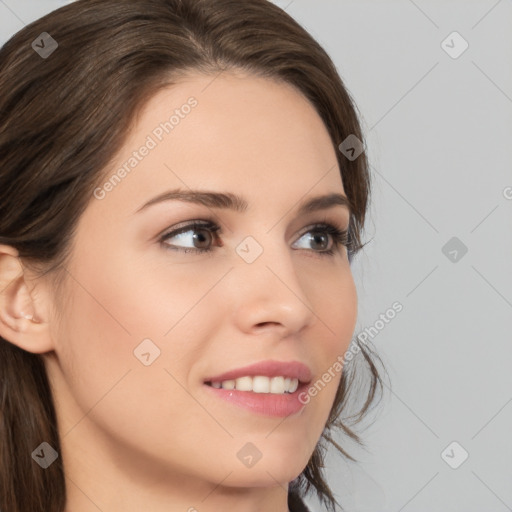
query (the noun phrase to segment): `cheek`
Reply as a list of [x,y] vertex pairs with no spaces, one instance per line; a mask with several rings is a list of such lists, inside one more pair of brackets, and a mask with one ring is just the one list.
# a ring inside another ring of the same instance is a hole
[[351,272],[347,271],[339,274],[339,279],[324,280],[325,287],[317,287],[316,298],[317,310],[315,310],[319,326],[317,331],[323,333],[322,343],[315,355],[318,359],[318,373],[310,386],[308,396],[312,405],[311,409],[315,417],[314,423],[323,426],[327,420],[332,407],[341,378],[344,362],[344,356],[352,340],[357,320],[357,292]]
[[[188,369],[197,355],[198,348],[193,341],[206,337],[216,310],[200,299],[219,277],[212,275],[210,284],[191,272],[184,272],[179,266],[160,268],[128,258],[110,246],[101,257],[92,250],[84,250],[76,257],[71,272],[69,292],[70,300],[66,303],[56,337],[66,381],[83,411],[90,410],[106,393],[120,398],[113,405],[119,418],[132,414],[134,410],[125,406],[132,401],[151,408],[153,403],[158,404],[157,396],[168,396],[170,388],[174,389],[173,404],[190,402],[190,396],[183,392],[166,370],[170,371],[181,383],[186,381]],[[95,410],[102,410],[103,404],[111,401],[109,397],[101,400]],[[157,408],[153,412],[156,417],[163,412]],[[201,322],[196,321],[199,310]]]
[[84,280],[87,284],[87,291],[80,285],[72,286],[72,298],[62,315],[63,321],[59,326],[57,337],[57,351],[64,373],[69,385],[74,388],[83,409],[91,408],[106,391],[136,362],[132,352],[137,340],[126,329],[123,323],[123,317],[119,315],[119,303],[115,308],[91,279]]
[[[107,394],[115,396],[132,376],[133,370],[144,365],[134,356],[134,350],[144,339],[153,337],[156,332],[150,329],[155,320],[151,301],[143,293],[144,289],[137,280],[137,271],[127,269],[128,264],[124,264],[121,255],[102,245],[100,241],[91,236],[91,244],[79,243],[80,249],[69,268],[70,276],[65,290],[69,297],[59,315],[62,320],[57,322],[56,349],[66,386],[83,414],[95,407],[93,414],[107,399]],[[94,247],[103,247],[102,251],[94,251]]]
[[338,357],[343,355],[349,345],[354,332],[358,314],[357,297],[357,290],[350,269],[337,270],[334,278],[333,274],[321,280],[321,285],[313,283],[314,289],[311,293],[315,298],[312,302],[315,306],[315,313],[317,318],[318,330],[325,333],[323,347],[323,367],[331,365]]
[[[60,395],[66,397],[66,415],[69,419],[68,431],[77,423],[70,436],[78,440],[91,421],[103,431],[138,450],[148,450],[147,439],[151,439],[151,449],[155,451],[161,441],[168,451],[172,436],[183,437],[182,425],[176,419],[176,412],[195,409],[189,393],[177,383],[184,382],[187,362],[183,360],[191,350],[186,343],[169,334],[166,338],[155,334],[162,331],[162,326],[155,326],[155,308],[139,294],[117,288],[99,276],[96,281],[88,280],[88,292],[79,286],[74,287],[72,301],[63,316],[65,320],[58,330],[59,346],[58,352],[65,381]],[[133,327],[124,319],[129,318],[132,322],[135,316],[139,327],[127,333],[126,326]],[[174,358],[186,368],[183,372],[176,371],[171,362]],[[197,405],[195,413],[199,416],[204,413]],[[146,342],[143,350],[137,349],[145,338]],[[148,360],[145,353],[149,353],[150,365],[143,364]],[[169,329],[170,323],[165,321],[165,328]],[[81,421],[86,413],[87,421]]]

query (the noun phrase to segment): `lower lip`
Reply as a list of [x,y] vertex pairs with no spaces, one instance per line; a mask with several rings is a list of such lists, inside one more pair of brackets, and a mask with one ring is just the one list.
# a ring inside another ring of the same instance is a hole
[[301,384],[294,393],[279,394],[263,393],[258,393],[246,391],[229,390],[221,388],[215,388],[205,384],[204,386],[212,393],[218,397],[240,407],[262,415],[277,417],[286,417],[301,411],[306,406],[299,400],[299,396],[303,391],[307,390],[308,384]]

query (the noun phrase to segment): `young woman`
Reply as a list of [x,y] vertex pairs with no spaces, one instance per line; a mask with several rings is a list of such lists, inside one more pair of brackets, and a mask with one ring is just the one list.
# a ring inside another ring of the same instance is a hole
[[[4,512],[265,511],[281,512],[307,510],[301,499],[312,486],[331,511],[336,503],[322,473],[324,450],[331,442],[348,458],[352,457],[330,437],[337,428],[360,443],[358,435],[341,419],[355,374],[345,362],[357,317],[357,295],[349,263],[361,246],[370,185],[366,156],[356,147],[363,139],[353,103],[326,52],[284,11],[265,0],[81,0],[48,14],[14,35],[0,50],[0,509]],[[381,381],[367,346],[357,348],[370,370],[370,388],[356,419],[360,419],[374,400]]]

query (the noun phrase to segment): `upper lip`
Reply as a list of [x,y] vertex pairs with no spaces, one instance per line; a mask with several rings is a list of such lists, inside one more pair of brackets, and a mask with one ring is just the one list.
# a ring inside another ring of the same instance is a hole
[[269,360],[260,362],[243,367],[231,370],[221,374],[207,378],[204,382],[220,382],[228,380],[234,380],[240,377],[249,376],[264,376],[271,377],[282,376],[286,378],[296,378],[302,383],[309,383],[312,377],[312,373],[308,366],[300,362],[296,361],[283,362],[274,360]]

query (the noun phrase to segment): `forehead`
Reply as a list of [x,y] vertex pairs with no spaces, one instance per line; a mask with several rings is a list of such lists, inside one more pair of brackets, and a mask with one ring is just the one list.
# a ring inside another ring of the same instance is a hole
[[[293,85],[252,75],[224,72],[216,76],[192,74],[161,90],[149,99],[139,114],[122,149],[105,175],[105,181],[124,165],[126,171],[122,180],[108,195],[113,199],[122,196],[132,204],[140,203],[140,197],[147,197],[171,188],[229,189],[246,197],[262,199],[262,194],[268,196],[269,201],[278,201],[287,196],[296,201],[313,189],[312,193],[344,192],[334,147],[324,123],[311,103]],[[125,164],[132,159],[133,168]],[[138,155],[145,146],[144,156]]]

